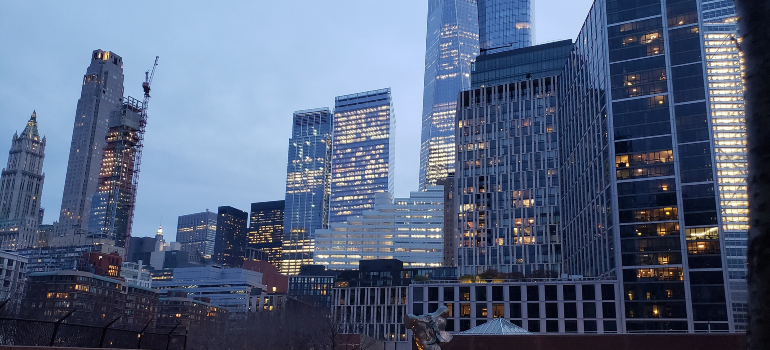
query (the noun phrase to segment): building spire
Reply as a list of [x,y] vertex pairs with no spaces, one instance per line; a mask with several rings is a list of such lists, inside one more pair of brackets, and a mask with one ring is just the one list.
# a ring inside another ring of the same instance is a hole
[[34,109],[33,112],[23,132],[22,133],[22,137],[26,136],[28,138],[36,140],[39,139],[38,126],[37,128],[36,112]]

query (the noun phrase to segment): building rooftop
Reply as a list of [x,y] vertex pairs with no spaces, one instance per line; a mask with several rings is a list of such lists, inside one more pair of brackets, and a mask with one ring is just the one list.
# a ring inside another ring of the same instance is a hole
[[486,323],[480,325],[465,331],[458,333],[462,335],[510,335],[533,334],[512,323],[505,319],[499,318],[495,318]]

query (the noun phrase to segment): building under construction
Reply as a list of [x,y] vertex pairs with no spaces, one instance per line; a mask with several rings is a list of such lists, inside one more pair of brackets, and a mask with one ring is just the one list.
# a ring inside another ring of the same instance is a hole
[[93,197],[89,218],[88,229],[90,238],[104,238],[114,241],[115,246],[124,248],[128,247],[131,231],[138,184],[138,178],[141,162],[144,135],[147,119],[147,109],[150,96],[150,86],[157,63],[157,56],[152,70],[152,74],[148,71],[143,87],[144,93],[144,100],[140,101],[129,96],[122,100],[119,108],[112,112],[109,119],[109,128],[105,138],[97,190]]
[[109,127],[106,137],[98,183],[97,191],[92,200],[91,212],[89,216],[89,234],[95,238],[106,238],[114,240],[116,246],[125,247],[128,236],[130,236],[129,221],[132,214],[136,191],[133,186],[140,133],[144,131],[140,126],[142,119],[142,106],[141,101],[128,97],[123,100],[120,108],[112,113],[109,119]]

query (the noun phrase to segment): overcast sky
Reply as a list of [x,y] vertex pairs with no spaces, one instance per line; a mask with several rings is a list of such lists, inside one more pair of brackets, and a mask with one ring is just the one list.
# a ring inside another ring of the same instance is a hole
[[[33,109],[37,111],[40,133],[47,137],[42,205],[46,209],[44,224],[58,220],[76,106],[83,78],[93,49],[111,50],[124,58],[125,94],[141,98],[140,86],[156,55],[160,56],[151,99],[133,233],[136,237],[153,235],[162,219],[168,239],[174,240],[177,216],[227,205],[248,211],[252,202],[280,200],[284,197],[287,152],[293,111],[334,105],[334,96],[391,87],[396,118],[396,195],[402,197],[417,189],[427,9],[426,0],[289,0],[281,1],[128,1],[0,1],[0,162],[5,167],[13,133],[22,130]],[[593,1],[588,0],[535,0],[536,42],[575,38]]]

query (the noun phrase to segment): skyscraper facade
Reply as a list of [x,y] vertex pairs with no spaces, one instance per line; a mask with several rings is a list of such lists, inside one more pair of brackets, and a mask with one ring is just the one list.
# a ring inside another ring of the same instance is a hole
[[435,185],[437,181],[446,177],[454,168],[454,119],[458,92],[470,88],[470,75],[471,63],[479,53],[479,30],[477,6],[476,0],[429,0],[428,7],[424,85],[419,184],[421,190],[430,185]]
[[205,259],[210,259],[214,256],[214,252],[217,230],[217,222],[218,218],[217,213],[208,211],[203,212],[179,216],[176,234],[176,241],[181,243],[181,249],[193,256],[198,256]]
[[247,237],[248,235],[247,231],[248,213],[229,206],[222,206],[218,208],[216,235],[216,240],[214,252],[214,258],[215,262],[227,267],[238,267],[242,266],[246,252]]
[[[745,129],[742,109],[739,54],[723,42],[730,33],[729,11],[711,11],[730,2],[686,0],[632,2],[613,0],[596,0],[575,43],[560,89],[559,146],[565,267],[570,274],[616,277],[624,290],[625,332],[686,331],[692,332],[741,330],[746,319],[740,298],[745,295],[741,264],[745,250]],[[710,15],[727,12],[726,17]]]
[[315,109],[295,112],[293,118],[293,129],[289,145],[282,246],[281,273],[288,275],[296,275],[302,265],[312,264],[314,245],[314,230],[327,227],[329,219],[329,201],[331,181],[331,169],[333,114],[328,108]]
[[532,0],[478,0],[479,41],[481,54],[492,53],[529,46],[534,43],[534,36]]
[[330,228],[317,230],[314,264],[325,265],[331,270],[358,269],[360,260],[387,259],[399,259],[408,267],[440,267],[443,263],[443,227],[444,223],[443,206],[444,190],[439,186],[429,186],[424,192],[411,192],[410,198],[393,198],[389,192],[377,192],[374,207],[358,216],[351,216],[344,222],[330,224]]
[[260,252],[259,259],[269,262],[280,270],[280,264],[282,247],[281,242],[283,234],[284,216],[285,200],[254,203],[251,204],[250,223],[247,240],[247,247],[255,249]]
[[131,234],[131,221],[135,202],[136,190],[134,186],[135,166],[137,159],[137,147],[140,137],[140,124],[142,116],[142,106],[140,101],[130,97],[126,97],[120,107],[111,113],[108,124],[109,128],[105,138],[105,146],[102,153],[101,170],[99,174],[97,191],[93,196],[89,218],[89,236],[114,240],[116,246],[126,247]]
[[0,249],[14,250],[34,247],[38,245],[38,232],[40,203],[44,180],[44,175],[42,171],[45,154],[46,139],[39,136],[35,111],[33,113],[21,135],[14,134],[6,168],[2,170],[0,177]]
[[393,114],[390,88],[336,97],[332,149],[332,161],[330,206],[329,223],[342,222],[349,216],[360,215],[364,210],[373,208],[375,192],[388,192],[393,194],[395,155],[395,118]]
[[91,62],[83,79],[80,99],[78,101],[74,124],[61,208],[56,235],[61,236],[87,233],[91,203],[97,190],[106,133],[109,127],[108,120],[111,113],[120,107],[123,94],[123,84],[122,57],[108,51],[93,50]]
[[[478,274],[490,269],[505,273],[520,273],[526,275],[551,275],[561,273],[561,255],[559,185],[556,124],[557,120],[557,86],[561,69],[571,51],[558,48],[571,46],[570,40],[514,50],[506,52],[520,59],[509,62],[508,69],[515,71],[518,65],[527,66],[530,73],[513,82],[463,91],[460,96],[457,118],[457,163],[456,167],[457,187],[459,247],[457,259],[459,274]],[[556,68],[544,57],[560,54],[561,65]]]
[[702,0],[703,31],[707,79],[707,93],[710,106],[710,120],[714,141],[715,168],[718,185],[718,198],[721,209],[718,213],[724,237],[724,253],[728,274],[730,299],[736,331],[743,331],[747,322],[747,289],[746,285],[747,263],[746,255],[747,245],[748,213],[746,136],[745,113],[743,95],[743,73],[742,56],[735,42],[740,42],[737,24],[737,18],[733,1]]

